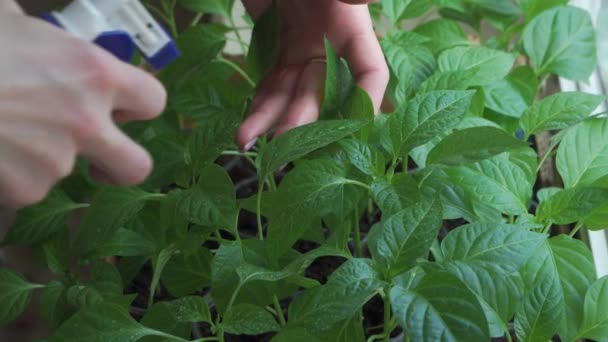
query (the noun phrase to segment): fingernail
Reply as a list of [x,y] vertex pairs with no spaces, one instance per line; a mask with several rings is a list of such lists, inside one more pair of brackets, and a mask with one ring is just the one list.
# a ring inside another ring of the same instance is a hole
[[250,150],[256,143],[257,142],[257,138],[255,138],[245,145],[243,151],[246,152]]

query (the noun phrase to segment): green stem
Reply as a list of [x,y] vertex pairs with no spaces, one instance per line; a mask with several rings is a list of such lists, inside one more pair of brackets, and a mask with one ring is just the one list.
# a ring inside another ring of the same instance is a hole
[[226,150],[227,151],[223,151],[221,154],[225,156],[242,156],[257,157],[258,154],[255,152],[242,152],[238,151]]
[[357,258],[361,258],[363,254],[363,250],[362,245],[360,227],[360,219],[359,210],[355,208],[353,217],[354,233],[355,255]]
[[260,240],[264,240],[263,229],[261,215],[262,194],[263,194],[264,181],[260,182],[259,183],[259,184],[256,202],[256,215],[258,230],[258,237]]
[[570,237],[574,237],[574,235],[585,225],[581,222],[580,222],[576,224],[575,228],[571,231],[569,235]]
[[202,18],[204,14],[205,13],[198,13],[194,18],[191,23],[190,26],[195,26],[199,23]]
[[207,337],[199,339],[192,341],[195,342],[199,342],[216,341],[220,341],[220,337]]
[[515,220],[515,216],[513,215],[509,215],[508,219],[509,223],[510,224],[514,224]]
[[376,334],[369,337],[366,341],[367,342],[373,342],[380,339],[383,339],[385,335],[386,334],[382,333],[380,334]]
[[370,186],[366,184],[355,180],[347,179],[346,181],[345,179],[345,184],[350,184],[358,186],[366,189],[369,191],[371,191],[371,187]]
[[543,229],[542,233],[546,234],[546,232],[547,234],[552,226],[552,222],[548,222]]
[[383,341],[386,342],[390,342],[390,336],[392,331],[391,324],[391,314],[390,297],[388,291],[383,298],[384,302],[384,332]]
[[431,252],[436,262],[440,263],[444,261],[444,256],[442,251],[440,247],[439,241],[436,238],[430,249]]
[[256,84],[246,72],[237,64],[221,56],[218,56],[216,60],[229,66],[236,72],[240,74],[247,82],[250,86],[254,88]]
[[283,327],[286,325],[286,321],[282,308],[278,299],[276,295],[274,295],[273,298],[273,304],[277,314],[281,327]]

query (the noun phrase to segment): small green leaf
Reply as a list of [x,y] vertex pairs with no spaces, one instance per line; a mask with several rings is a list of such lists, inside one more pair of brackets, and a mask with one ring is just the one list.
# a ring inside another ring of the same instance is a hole
[[75,203],[63,192],[59,190],[53,190],[42,203],[19,210],[16,221],[12,226],[4,239],[3,244],[34,244],[42,241],[49,237],[59,230],[66,228],[66,218],[73,210],[84,206]]
[[103,294],[110,294],[121,295],[123,292],[123,283],[122,278],[118,270],[115,266],[104,261],[97,261],[91,271],[89,284]]
[[469,291],[462,282],[450,274],[441,272],[426,275],[415,289],[405,289],[399,286],[394,286],[390,292],[390,299],[393,313],[398,322],[404,329],[408,338],[414,341],[489,341],[489,334],[483,310],[474,294]]
[[263,148],[258,156],[259,164],[260,178],[264,179],[283,165],[300,158],[311,152],[326,146],[332,143],[340,140],[356,132],[369,123],[368,121],[354,120],[325,120],[299,127],[291,130],[273,140]]
[[605,100],[605,96],[600,96],[578,92],[563,92],[547,97],[536,103],[525,111],[521,118],[521,123],[522,127],[528,136],[548,130],[563,130],[589,117],[598,106]]
[[218,226],[225,229],[234,230],[237,211],[236,193],[231,178],[223,168],[215,164],[211,164],[201,171],[201,175],[197,184],[193,187],[185,191],[171,193],[170,196],[177,196],[176,208],[183,216],[188,218],[193,223],[204,226]]
[[427,160],[427,164],[437,164],[449,166],[457,166],[462,164],[473,163],[491,158],[504,152],[508,152],[513,150],[527,147],[527,143],[517,139],[504,131],[500,129],[492,127],[474,127],[455,131],[450,135],[443,139],[430,153]]
[[152,255],[154,252],[156,247],[154,243],[137,232],[123,228],[120,228],[113,233],[109,240],[102,244],[98,245],[95,249],[90,251],[88,255],[91,257],[126,256]]
[[500,274],[507,276],[518,270],[546,239],[546,235],[529,231],[523,226],[503,224],[483,224],[479,223],[462,226],[450,232],[442,242],[441,247],[446,262],[453,261],[460,261],[470,264],[477,264]]
[[458,71],[454,71],[436,72],[421,84],[418,90],[418,95],[439,90],[465,90],[471,86],[468,82],[473,72],[469,71],[456,70]]
[[533,70],[527,66],[523,66],[513,70],[506,78],[485,86],[483,91],[486,107],[498,113],[512,117],[519,118],[524,112],[533,102],[538,91],[539,84],[536,76]]
[[33,290],[43,286],[33,285],[26,281],[20,274],[8,269],[0,269],[0,325],[5,325],[18,317],[27,307],[31,300]]
[[239,304],[234,306],[231,310],[227,312],[223,319],[222,326],[225,331],[231,334],[235,334],[239,335],[243,334],[250,335],[257,335],[277,331],[281,328],[271,313],[260,307],[249,304]]
[[391,277],[401,273],[414,266],[418,258],[426,258],[430,248],[438,233],[442,222],[442,210],[440,202],[438,198],[424,200],[411,207],[398,212],[373,227],[369,234],[369,246],[373,259],[384,266],[389,271]]
[[567,189],[557,193],[546,201],[541,203],[537,210],[537,216],[542,221],[548,220],[556,224],[567,224],[582,221],[589,216],[594,214],[594,211],[608,203],[608,189],[588,187],[575,187],[577,188]]
[[356,85],[345,60],[340,59],[336,51],[329,40],[325,37],[326,61],[326,68],[325,91],[323,102],[320,112],[320,118],[325,119],[340,119],[345,117],[342,112],[344,104],[355,89]]
[[247,56],[247,70],[249,75],[256,83],[260,82],[275,63],[278,57],[280,37],[280,28],[278,11],[274,2],[272,2],[264,14],[257,19],[255,23]]
[[595,282],[589,289],[585,297],[584,308],[584,317],[583,326],[577,335],[576,340],[583,338],[593,339],[599,341],[604,341],[608,335],[608,308],[605,304],[608,300],[608,277],[603,277]]
[[504,78],[510,71],[515,61],[515,55],[497,50],[483,47],[456,47],[445,51],[439,56],[438,63],[440,71],[471,71],[472,73],[469,85],[488,85]]
[[75,314],[58,329],[49,340],[51,342],[78,342],[82,341],[101,342],[134,342],[145,336],[152,335],[163,335],[158,331],[146,328],[134,320],[127,311],[114,304],[108,304],[102,303],[84,309]]
[[66,289],[64,285],[58,281],[50,281],[41,292],[40,296],[39,309],[40,315],[42,319],[49,323],[49,324],[52,329],[56,329],[68,316],[68,306],[66,296]]
[[424,36],[432,40],[427,45],[431,48],[434,53],[440,52],[448,48],[463,45],[469,45],[468,36],[457,22],[446,19],[435,19],[418,26],[415,28],[414,32]]
[[234,4],[234,0],[179,0],[179,4],[192,11],[196,12],[214,14],[222,15],[226,17],[230,17],[231,15],[232,8]]
[[601,118],[594,118],[585,121],[567,131],[559,147],[556,162],[558,171],[564,182],[565,188],[573,188],[579,186],[587,186],[591,185],[599,179],[606,176],[608,168],[608,120]]
[[413,207],[421,198],[421,194],[418,185],[411,175],[407,173],[398,173],[389,180],[382,178],[375,179],[371,186],[373,198],[375,202],[385,216],[391,216],[400,211],[409,207]]
[[541,13],[553,7],[567,4],[569,0],[517,0],[518,4],[524,13],[528,22],[534,18]]
[[553,73],[569,79],[582,81],[587,80],[596,66],[597,61],[595,39],[595,33],[589,13],[582,9],[570,6],[561,6],[545,11],[536,17],[527,25],[522,38],[525,51],[531,59],[532,65],[538,75],[549,74]]

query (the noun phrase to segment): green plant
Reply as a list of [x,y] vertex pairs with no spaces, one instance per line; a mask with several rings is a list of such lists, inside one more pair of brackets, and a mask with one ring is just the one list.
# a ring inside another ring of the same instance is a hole
[[[375,18],[388,17],[394,29],[381,39],[393,75],[388,93],[395,113],[374,118],[372,102],[353,82],[346,65],[327,42],[327,79],[322,120],[293,130],[273,140],[262,139],[253,152],[238,152],[232,136],[247,109],[255,86],[276,52],[276,13],[271,9],[256,23],[246,62],[221,56],[227,33],[240,28],[200,22],[206,12],[229,18],[233,0],[178,1],[195,14],[191,26],[180,32],[174,20],[175,0],[149,4],[176,36],[185,56],[159,75],[170,92],[168,111],[158,120],[123,127],[152,152],[157,166],[147,183],[135,189],[95,185],[87,176],[85,162],[42,203],[21,210],[3,245],[31,245],[57,278],[46,285],[31,284],[13,270],[0,269],[0,324],[15,319],[29,303],[33,291],[41,291],[40,314],[55,331],[49,341],[225,341],[229,335],[276,333],[272,341],[385,341],[400,333],[406,341],[483,341],[502,336],[511,341],[510,321],[519,341],[548,341],[557,333],[565,342],[586,338],[602,341],[608,336],[608,278],[596,279],[591,252],[585,243],[573,238],[579,230],[608,228],[608,119],[591,115],[605,97],[573,92],[538,98],[548,78],[554,74],[576,80],[586,80],[596,65],[595,36],[588,14],[559,0],[518,0],[517,4],[494,0],[384,0],[371,7]],[[564,187],[542,187],[536,175],[547,160],[555,160]],[[306,271],[321,259],[339,263],[319,278]],[[462,27],[482,35],[482,22],[489,23],[496,32],[473,43]],[[65,221],[74,210],[85,211],[73,236]],[[548,150],[539,151],[535,142],[548,131],[554,131]],[[149,273],[145,290],[132,288],[134,277]],[[383,302],[376,318],[365,314],[368,302]],[[405,19],[415,23],[414,31],[396,30]],[[363,324],[364,319],[382,323],[375,327]],[[436,9],[443,18],[428,20]],[[252,177],[241,170],[255,170]]]

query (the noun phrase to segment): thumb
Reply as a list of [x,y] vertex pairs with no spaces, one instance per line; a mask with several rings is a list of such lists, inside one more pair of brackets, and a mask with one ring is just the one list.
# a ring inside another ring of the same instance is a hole
[[339,0],[342,2],[347,4],[356,5],[368,4],[373,2],[376,0]]
[[18,3],[12,0],[7,0],[9,1],[0,1],[0,12],[2,12],[14,14],[23,14],[23,10],[21,8],[18,4]]

